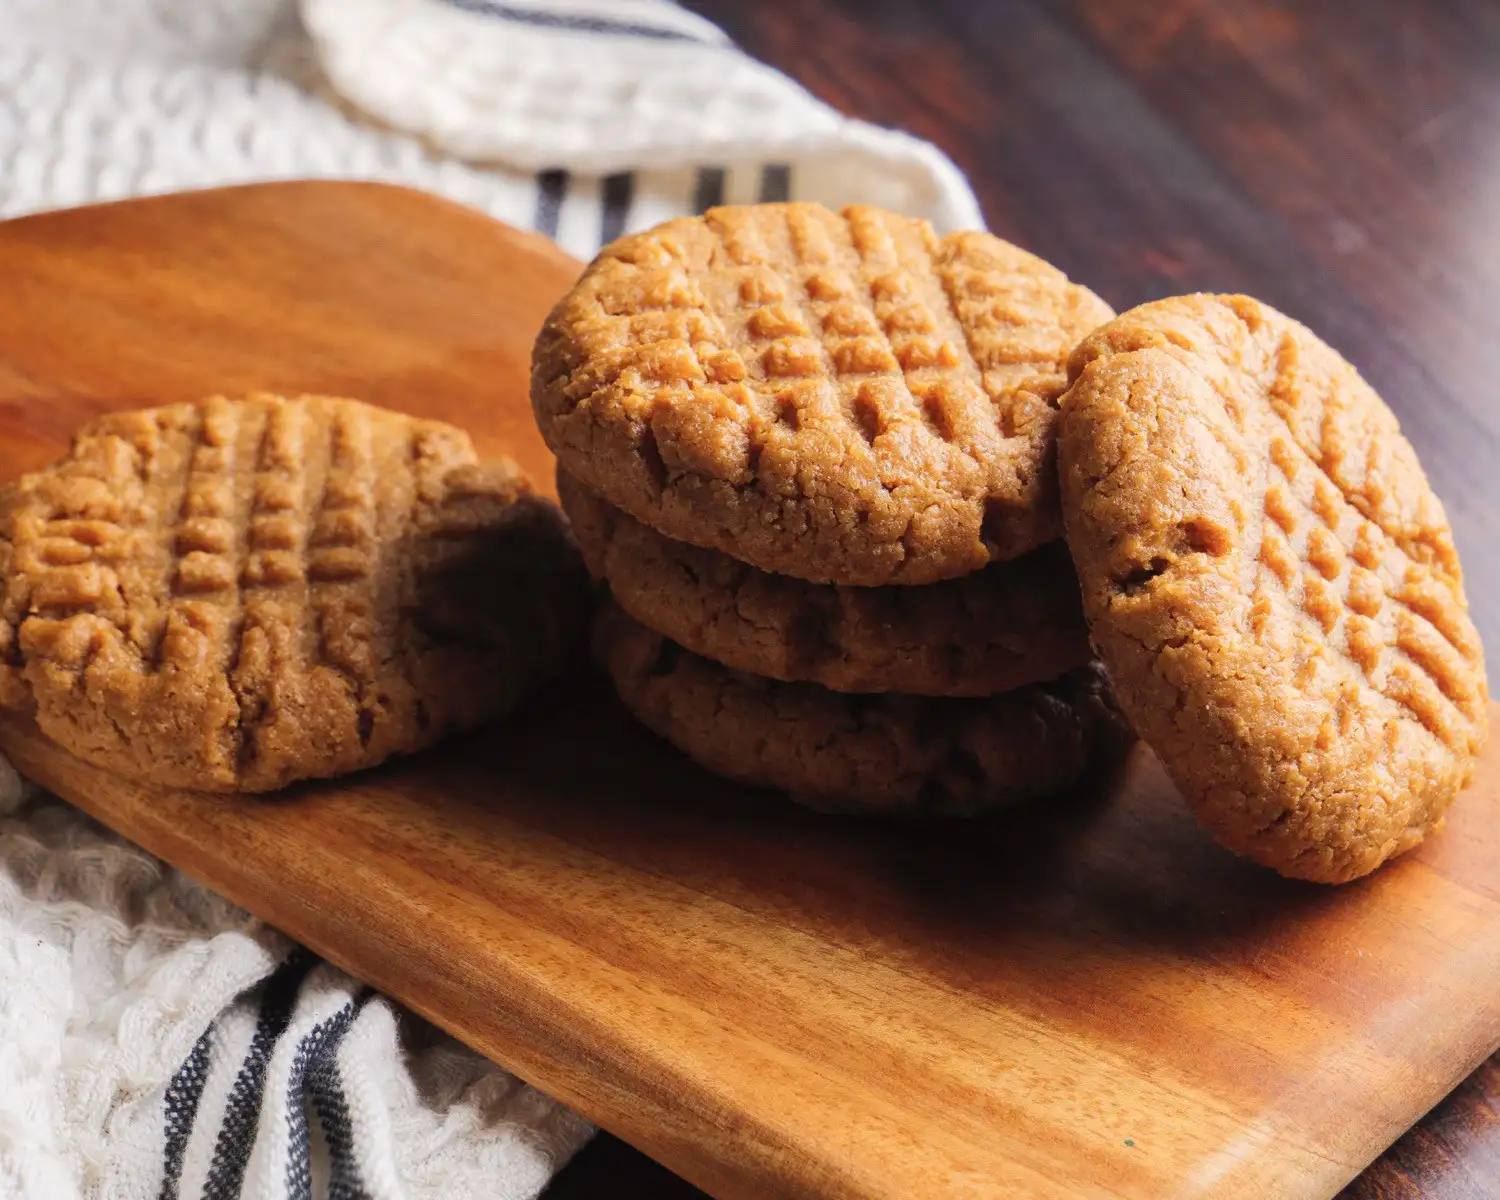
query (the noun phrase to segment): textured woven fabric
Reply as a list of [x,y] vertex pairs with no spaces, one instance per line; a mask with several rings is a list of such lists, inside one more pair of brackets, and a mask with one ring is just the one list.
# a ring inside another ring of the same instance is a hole
[[974,197],[953,165],[930,144],[841,116],[777,72],[736,51],[713,26],[660,0],[303,0],[301,15],[285,0],[7,0],[0,8],[0,216],[183,188],[287,178],[358,178],[404,183],[441,193],[517,225],[538,228],[584,258],[610,237],[715,203],[785,198],[872,203],[929,218],[942,230],[980,225]]
[[[5,0],[0,6],[0,216],[192,187],[288,178],[372,178],[426,188],[543,232],[583,257],[618,234],[717,203],[787,198],[874,203],[932,218],[942,229],[979,225],[977,208],[960,175],[932,146],[843,117],[735,48],[715,26],[660,0],[304,0],[299,11],[289,0]],[[593,1130],[584,1121],[67,806],[27,788],[0,760],[0,1198],[333,1198],[339,1200],[534,1196]]]
[[[533,1196],[592,1131],[586,1122],[357,984],[210,892],[56,801],[25,793],[12,771],[0,772],[0,931],[0,1197],[68,1200],[72,1197],[333,1197],[420,1198]],[[404,1053],[397,1028],[407,1022]]]

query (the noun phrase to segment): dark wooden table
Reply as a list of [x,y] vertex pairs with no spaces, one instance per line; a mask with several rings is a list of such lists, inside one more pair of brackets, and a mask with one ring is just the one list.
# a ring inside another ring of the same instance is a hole
[[[1121,309],[1159,296],[1201,290],[1248,292],[1303,320],[1349,357],[1394,407],[1448,508],[1468,572],[1468,590],[1495,666],[1500,655],[1500,335],[1500,3],[1491,0],[730,0],[687,0],[752,52],[848,114],[908,130],[939,145],[968,173],[992,230],[1051,260]],[[1454,1200],[1500,1196],[1500,1060],[1497,1055],[1345,1191],[1351,1200],[1421,1197]],[[668,1200],[701,1194],[610,1137],[600,1137],[554,1183],[547,1200],[640,1196]]]

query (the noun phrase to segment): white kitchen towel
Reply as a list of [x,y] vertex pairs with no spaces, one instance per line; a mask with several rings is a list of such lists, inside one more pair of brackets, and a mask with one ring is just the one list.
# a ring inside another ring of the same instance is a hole
[[978,206],[958,170],[932,145],[840,115],[779,73],[734,49],[714,26],[661,0],[302,0],[300,15],[288,0],[5,0],[0,6],[0,216],[183,188],[287,178],[357,178],[409,183],[473,205],[513,224],[537,228],[583,258],[617,234],[718,203],[787,198],[872,203],[931,219],[942,230],[979,226]]
[[[548,234],[582,257],[620,233],[722,202],[788,198],[874,203],[930,218],[942,229],[979,226],[977,206],[959,172],[931,145],[843,117],[735,48],[716,26],[660,0],[228,0],[0,0],[0,216],[185,188],[286,178],[369,178],[423,187]],[[0,1200],[172,1200],[532,1197],[593,1131],[587,1123],[55,799],[33,793],[0,761]]]

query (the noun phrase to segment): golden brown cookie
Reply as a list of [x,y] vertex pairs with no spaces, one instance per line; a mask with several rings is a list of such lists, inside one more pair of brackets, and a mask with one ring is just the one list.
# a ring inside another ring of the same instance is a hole
[[801,203],[720,208],[621,239],[606,248],[549,317],[535,345],[531,397],[542,433],[566,470],[620,508],[673,539],[720,550],[767,571],[846,585],[922,584],[962,575],[1026,552],[1060,536],[1053,433],[1067,354],[1080,338],[1112,314],[1102,301],[1038,258],[985,233],[961,233],[939,239],[927,223],[860,206],[839,213]]
[[695,655],[637,622],[607,601],[596,618],[593,649],[625,705],[647,726],[711,771],[742,782],[784,789],[798,801],[826,811],[942,816],[973,815],[1070,788],[1096,764],[1122,751],[1131,739],[1097,667],[1084,667],[1054,681],[983,699],[841,694],[807,683],[782,683],[735,671]]
[[842,692],[903,692],[922,695],[984,696],[1056,677],[1092,659],[1071,559],[1064,544],[1057,541],[1010,563],[996,564],[959,579],[916,587],[856,588],[817,584],[760,571],[722,553],[670,540],[622,512],[560,470],[557,490],[592,575],[606,582],[616,603],[637,620],[697,654],[738,670],[783,681],[809,681]]
[[1302,325],[1247,297],[1198,295],[1165,300],[1132,310],[1090,336],[1073,355],[1059,436],[1065,518],[1093,636],[1131,722],[1161,757],[1198,816],[1226,846],[1289,875],[1334,883],[1363,875],[1436,829],[1457,792],[1468,782],[1487,729],[1484,652],[1467,612],[1459,562],[1444,512],[1392,413],[1352,367]]
[[559,668],[586,636],[588,582],[559,512],[509,463],[480,465],[464,432],[347,400],[259,396],[106,416],[80,432],[66,458],[0,492],[0,700],[33,708],[40,728],[71,753],[124,775],[166,785],[251,792],[363,768],[503,713]]

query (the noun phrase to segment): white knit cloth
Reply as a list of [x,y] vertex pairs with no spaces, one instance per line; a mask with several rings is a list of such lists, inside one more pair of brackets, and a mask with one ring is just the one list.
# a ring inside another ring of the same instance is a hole
[[[427,188],[544,232],[583,257],[614,235],[715,203],[780,198],[873,203],[931,218],[940,228],[979,226],[975,200],[954,167],[930,145],[839,116],[780,74],[740,54],[714,26],[661,0],[346,0],[272,0],[0,0],[0,216],[148,193],[259,180],[318,177],[388,180]],[[300,949],[264,925],[50,797],[35,795],[0,760],[0,1198],[166,1200],[532,1197],[593,1131],[587,1123]]]

